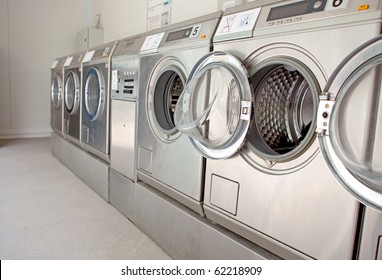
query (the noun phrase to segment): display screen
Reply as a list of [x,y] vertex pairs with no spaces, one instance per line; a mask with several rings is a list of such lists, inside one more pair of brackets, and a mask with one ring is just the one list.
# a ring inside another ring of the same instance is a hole
[[315,12],[323,11],[326,3],[326,0],[305,0],[307,1],[302,1],[286,5],[276,7],[272,8],[271,9],[268,16],[267,21],[271,21],[280,19],[285,18],[307,14]]
[[179,40],[184,38],[188,38],[190,36],[192,29],[192,27],[189,28],[177,31],[170,33],[169,34],[167,38],[166,42],[174,41],[175,40]]

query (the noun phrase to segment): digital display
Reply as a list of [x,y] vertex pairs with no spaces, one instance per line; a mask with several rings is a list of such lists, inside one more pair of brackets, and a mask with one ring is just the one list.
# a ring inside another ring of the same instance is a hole
[[308,3],[307,1],[302,1],[304,2],[299,2],[283,6],[276,7],[271,9],[267,19],[267,21],[271,21],[300,15],[307,13]]
[[166,42],[174,41],[175,40],[179,40],[184,38],[188,38],[190,36],[192,29],[192,27],[189,28],[177,31],[170,33],[169,34],[166,40]]
[[288,18],[301,15],[317,12],[323,11],[325,7],[327,0],[304,0],[306,1],[301,1],[294,3],[276,7],[272,8],[271,9],[268,16],[267,21],[280,20],[278,19]]

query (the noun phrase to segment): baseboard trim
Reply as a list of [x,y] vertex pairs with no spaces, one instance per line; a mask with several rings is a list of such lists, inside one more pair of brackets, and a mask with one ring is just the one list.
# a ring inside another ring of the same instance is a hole
[[51,130],[31,130],[25,129],[27,130],[22,129],[18,130],[17,129],[13,130],[0,130],[0,139],[8,139],[27,138],[35,138],[50,137],[51,135]]

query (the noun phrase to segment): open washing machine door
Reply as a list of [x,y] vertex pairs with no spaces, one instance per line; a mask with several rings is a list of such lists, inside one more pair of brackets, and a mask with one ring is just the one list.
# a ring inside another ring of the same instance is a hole
[[251,104],[252,100],[247,71],[239,60],[230,54],[223,52],[213,52],[203,57],[191,72],[189,80],[180,97],[175,108],[174,119],[175,124],[178,130],[189,136],[191,141],[199,152],[205,157],[213,159],[221,159],[230,157],[238,151],[242,145],[249,129],[251,118]]
[[319,137],[320,147],[326,161],[333,173],[347,190],[361,202],[382,212],[382,51],[382,35],[369,41],[355,50],[342,62],[329,80],[320,101],[317,120],[317,130]]

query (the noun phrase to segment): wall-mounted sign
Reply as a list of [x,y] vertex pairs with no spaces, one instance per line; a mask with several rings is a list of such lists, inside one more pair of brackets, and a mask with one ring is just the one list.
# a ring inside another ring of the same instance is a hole
[[148,6],[147,27],[148,31],[165,26],[170,24],[172,0],[149,0],[148,2]]

